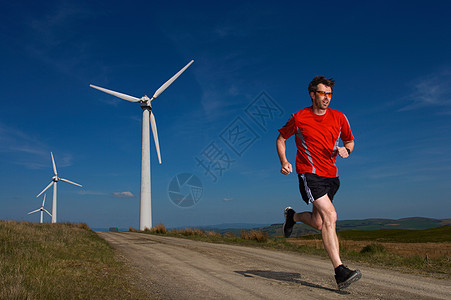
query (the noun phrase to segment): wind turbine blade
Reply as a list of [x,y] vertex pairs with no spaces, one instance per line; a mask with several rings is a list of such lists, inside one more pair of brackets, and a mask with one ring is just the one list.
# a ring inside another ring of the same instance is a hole
[[54,173],[55,176],[57,176],[57,172],[56,165],[54,159],[52,151],[51,153],[52,161]]
[[42,207],[44,207],[46,198],[46,194],[44,194],[44,198],[42,203]]
[[110,90],[103,88],[90,84],[90,87],[97,89],[104,92],[120,98],[131,102],[140,102],[141,100],[141,99],[131,96],[121,93]]
[[156,91],[152,98],[152,100],[156,98],[167,88],[186,70],[194,61],[195,60],[191,60],[188,64],[177,73],[165,83]]
[[83,186],[79,184],[68,180],[67,179],[59,178],[60,180],[68,183],[82,187]]
[[54,182],[52,181],[46,188],[39,193],[36,197],[38,197],[48,189]]
[[157,151],[158,161],[161,165],[160,145],[160,144],[158,141],[157,122],[155,122],[155,117],[152,111],[150,113],[150,124],[152,128],[153,138],[155,142],[155,148],[157,148]]
[[46,209],[42,209],[50,216],[52,216]]
[[38,210],[35,210],[31,212],[27,213],[30,214],[40,211],[40,209],[36,209]]
[[160,165],[161,163],[161,159],[159,143],[157,130],[156,123],[155,119],[154,114],[155,113],[151,112],[150,117],[150,121],[152,130],[155,143],[157,154],[159,161]]

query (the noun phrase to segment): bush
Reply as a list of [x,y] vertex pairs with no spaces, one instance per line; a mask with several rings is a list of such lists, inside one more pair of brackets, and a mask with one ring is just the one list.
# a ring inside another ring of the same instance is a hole
[[91,228],[85,223],[79,223],[78,226],[78,228],[87,230],[91,231]]
[[176,235],[190,236],[193,236],[206,237],[207,235],[204,231],[199,229],[186,228],[182,230],[180,230],[174,229],[169,232]]
[[258,242],[267,242],[268,238],[268,234],[259,230],[252,230],[249,232],[242,230],[241,233],[240,237],[243,239],[248,240],[254,240]]
[[374,243],[366,246],[359,252],[362,254],[383,254],[387,252],[385,248],[382,244]]
[[206,233],[209,238],[220,238],[223,236],[220,233],[212,231],[209,231]]
[[231,239],[236,239],[236,235],[234,233],[230,232],[226,232],[224,235],[224,238]]
[[161,222],[160,224],[155,226],[151,228],[150,233],[165,234],[167,233],[167,228],[166,230],[165,224],[164,226]]
[[138,230],[132,227],[129,227],[129,232],[138,232]]

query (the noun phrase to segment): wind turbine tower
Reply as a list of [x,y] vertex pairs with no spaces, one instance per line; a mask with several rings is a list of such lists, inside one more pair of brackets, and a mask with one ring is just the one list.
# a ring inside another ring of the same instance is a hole
[[75,185],[82,187],[83,186],[79,184],[68,180],[63,178],[58,177],[57,172],[56,165],[54,159],[53,154],[51,151],[51,156],[52,160],[54,175],[52,178],[52,180],[48,186],[35,197],[38,197],[53,185],[53,193],[52,214],[52,223],[56,223],[57,221],[57,182],[61,180],[62,181]]
[[46,212],[51,218],[52,214],[49,213],[44,207],[46,198],[46,194],[44,194],[44,198],[42,204],[40,208],[30,212],[27,214],[32,214],[36,212],[40,211],[40,223],[43,223],[43,212]]
[[149,121],[151,126],[158,158],[160,165],[161,163],[161,158],[156,123],[154,115],[152,111],[152,101],[155,99],[179,77],[194,61],[192,59],[191,61],[157,90],[150,99],[146,94],[142,98],[138,98],[110,90],[90,84],[91,87],[128,101],[140,103],[141,107],[143,111],[142,116],[142,146],[141,169],[140,219],[140,230],[151,229],[152,227],[151,204],[151,178],[150,174],[151,170],[150,163],[150,137]]

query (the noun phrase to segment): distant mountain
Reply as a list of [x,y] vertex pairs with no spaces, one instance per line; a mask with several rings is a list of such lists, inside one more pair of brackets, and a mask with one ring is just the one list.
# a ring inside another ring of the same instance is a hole
[[[350,230],[362,230],[366,231],[384,229],[405,229],[418,230],[434,228],[444,226],[451,225],[451,219],[437,219],[417,217],[410,217],[412,218],[392,219],[379,219],[349,220],[337,221],[337,231]],[[222,233],[229,232],[239,235],[240,231],[243,230],[257,229],[268,233],[269,236],[282,236],[282,224],[274,224],[270,225],[239,223],[235,223],[231,224],[223,224],[199,227],[201,229],[214,231]],[[314,234],[320,233],[321,232],[301,223],[297,223],[293,229],[292,237]]]
[[[435,228],[443,226],[451,225],[451,219],[436,219],[417,217],[411,217],[413,218],[391,219],[375,219],[353,220],[345,220],[337,222],[337,231],[352,230],[360,230],[367,231],[385,229],[402,229],[419,230]],[[297,223],[293,229],[292,237],[314,234],[320,233],[321,232],[301,223]],[[260,230],[267,232],[271,236],[282,236],[282,224],[274,224],[268,227],[262,228]]]
[[[409,217],[411,218],[391,219],[376,218],[360,220],[343,220],[337,222],[337,231],[352,230],[361,230],[366,231],[384,229],[407,229],[418,230],[434,228],[451,225],[451,219],[437,219],[418,217]],[[269,233],[267,234],[272,237],[279,236],[283,236],[282,229],[282,224],[274,224],[238,223],[224,223],[213,225],[178,227],[174,229],[196,228],[207,231],[214,231],[223,234],[227,232],[232,233],[238,236],[240,235],[241,230],[249,230],[254,229]],[[301,223],[297,223],[293,229],[292,237],[295,237],[305,235],[317,234],[321,232]],[[95,231],[106,231],[111,230],[108,228],[91,228]],[[128,231],[128,228],[118,228],[118,231]],[[167,228],[169,230],[175,228]]]
[[270,225],[268,224],[261,224],[243,223],[223,223],[225,224],[211,225],[199,227],[197,228],[204,229],[222,229],[220,230],[227,229],[247,229],[260,228],[265,227]]
[[[266,227],[270,226],[269,224],[265,224],[245,223],[225,223],[221,224],[211,225],[199,226],[195,226],[190,228],[197,228],[206,231],[212,231],[217,232],[223,234],[228,233],[232,233],[236,235],[237,236],[239,236],[242,230],[246,230],[257,229]],[[183,229],[188,228],[191,226],[187,226],[185,227],[180,227],[175,229]]]

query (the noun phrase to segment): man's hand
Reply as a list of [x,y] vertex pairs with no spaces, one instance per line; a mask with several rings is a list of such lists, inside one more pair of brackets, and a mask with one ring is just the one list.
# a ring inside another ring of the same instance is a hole
[[292,173],[292,165],[288,162],[284,162],[282,165],[281,169],[281,173],[285,175],[287,175],[291,173]]
[[338,155],[343,158],[345,158],[349,157],[349,154],[346,147],[337,147]]

